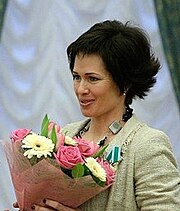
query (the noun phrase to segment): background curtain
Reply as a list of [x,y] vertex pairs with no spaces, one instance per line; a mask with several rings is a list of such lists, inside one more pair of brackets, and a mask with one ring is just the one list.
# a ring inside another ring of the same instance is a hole
[[[134,101],[132,106],[137,116],[150,125],[156,128],[163,130],[170,138],[177,161],[180,165],[180,130],[179,111],[166,59],[163,49],[153,0],[91,0],[88,1],[76,0],[9,0],[5,16],[0,46],[0,138],[2,142],[9,141],[9,135],[11,130],[24,127],[29,128],[39,133],[41,120],[47,112],[50,118],[57,122],[62,126],[70,122],[82,119],[78,104],[73,92],[72,79],[68,65],[66,53],[66,48],[69,44],[94,23],[108,19],[116,19],[124,22],[128,21],[145,29],[148,33],[150,37],[153,50],[160,60],[162,68],[157,77],[157,82],[145,100],[138,100]],[[0,210],[7,208],[12,209],[12,204],[15,200],[15,197],[5,156],[2,147],[0,147]]]
[[178,0],[154,0],[156,9],[159,26],[163,44],[164,49],[172,79],[175,91],[179,106],[179,110],[180,108],[180,38],[180,1]]
[[9,0],[0,0],[0,39],[1,37],[1,33],[3,25],[5,10],[6,12],[6,8],[8,1]]

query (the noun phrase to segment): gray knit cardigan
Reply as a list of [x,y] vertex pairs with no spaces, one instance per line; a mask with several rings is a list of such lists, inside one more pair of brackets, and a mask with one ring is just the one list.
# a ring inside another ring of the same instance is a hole
[[[133,115],[118,134],[114,138],[110,143],[109,149],[114,146],[118,146],[122,148],[123,156],[123,160],[119,163],[116,175],[116,181],[110,188],[100,193],[83,204],[80,207],[82,211],[180,211],[180,174],[174,157],[169,139],[163,132],[152,128],[138,120],[135,115]],[[86,124],[87,120],[82,121],[69,124],[62,129],[66,131],[69,136],[73,137]]]

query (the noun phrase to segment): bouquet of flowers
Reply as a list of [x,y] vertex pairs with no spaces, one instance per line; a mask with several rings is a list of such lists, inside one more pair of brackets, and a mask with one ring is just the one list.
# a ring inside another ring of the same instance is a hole
[[22,209],[31,210],[31,205],[36,204],[41,205],[43,199],[48,198],[59,202],[67,206],[75,208],[82,204],[89,199],[93,197],[97,194],[111,186],[115,179],[115,170],[109,161],[105,159],[105,152],[108,145],[107,145],[100,149],[99,145],[91,141],[84,140],[79,137],[74,137],[72,138],[61,132],[61,127],[55,123],[49,120],[47,114],[42,121],[40,134],[35,133],[31,130],[22,128],[12,132],[10,136],[11,142],[4,145],[5,150],[14,187],[17,200],[21,210]]

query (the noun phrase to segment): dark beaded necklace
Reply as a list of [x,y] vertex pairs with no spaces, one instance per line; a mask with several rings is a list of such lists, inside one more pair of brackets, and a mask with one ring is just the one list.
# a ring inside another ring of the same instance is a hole
[[[133,109],[128,106],[130,105],[126,105],[125,109],[126,109],[125,113],[123,115],[122,119],[121,119],[118,121],[113,121],[108,128],[109,128],[109,130],[104,137],[100,140],[98,144],[100,147],[104,146],[104,145],[110,134],[114,134],[114,135],[118,133],[121,129],[122,127],[120,123],[122,121],[126,122],[131,118],[133,113]],[[83,129],[78,132],[77,136],[82,137],[84,133],[88,131],[90,126],[90,120],[89,120],[84,127]]]

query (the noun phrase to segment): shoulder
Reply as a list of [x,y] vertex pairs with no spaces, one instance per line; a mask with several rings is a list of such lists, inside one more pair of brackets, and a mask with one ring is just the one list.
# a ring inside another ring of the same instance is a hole
[[161,162],[165,162],[168,160],[173,164],[171,165],[177,166],[175,158],[173,152],[172,148],[171,143],[168,136],[162,131],[151,127],[145,123],[141,122],[135,115],[130,120],[125,128],[125,145],[127,141],[128,146],[127,149],[129,148],[129,153],[134,157],[134,161],[138,166],[143,164],[147,161],[152,160],[156,162],[160,161],[161,159]]
[[138,138],[138,142],[137,144],[139,143],[141,145],[145,145],[148,143],[146,142],[155,143],[153,144],[158,143],[163,143],[169,145],[170,143],[169,137],[162,131],[151,127],[146,124],[144,124],[137,133],[136,136],[137,140]]
[[163,131],[147,126],[149,125],[144,124],[139,130],[136,134],[134,139],[134,144],[138,147],[143,148],[143,147],[147,148],[150,145],[152,148],[153,146],[158,148],[159,147],[165,146],[172,150],[171,144],[168,136]]
[[123,129],[124,139],[131,143],[132,147],[136,149],[136,151],[147,149],[148,147],[152,145],[152,146],[157,147],[163,145],[171,149],[172,148],[171,145],[169,138],[163,131],[153,128],[149,126],[145,123],[140,121],[134,114],[133,117],[127,123]]
[[132,143],[132,147],[134,148],[134,152],[136,161],[138,161],[139,165],[144,165],[145,161],[146,162],[152,163],[149,160],[154,161],[154,165],[158,166],[158,161],[160,165],[166,165],[167,163],[171,163],[171,165],[176,166],[178,166],[177,165],[173,152],[172,146],[168,136],[162,131],[148,126],[149,125],[144,124],[136,134]]

